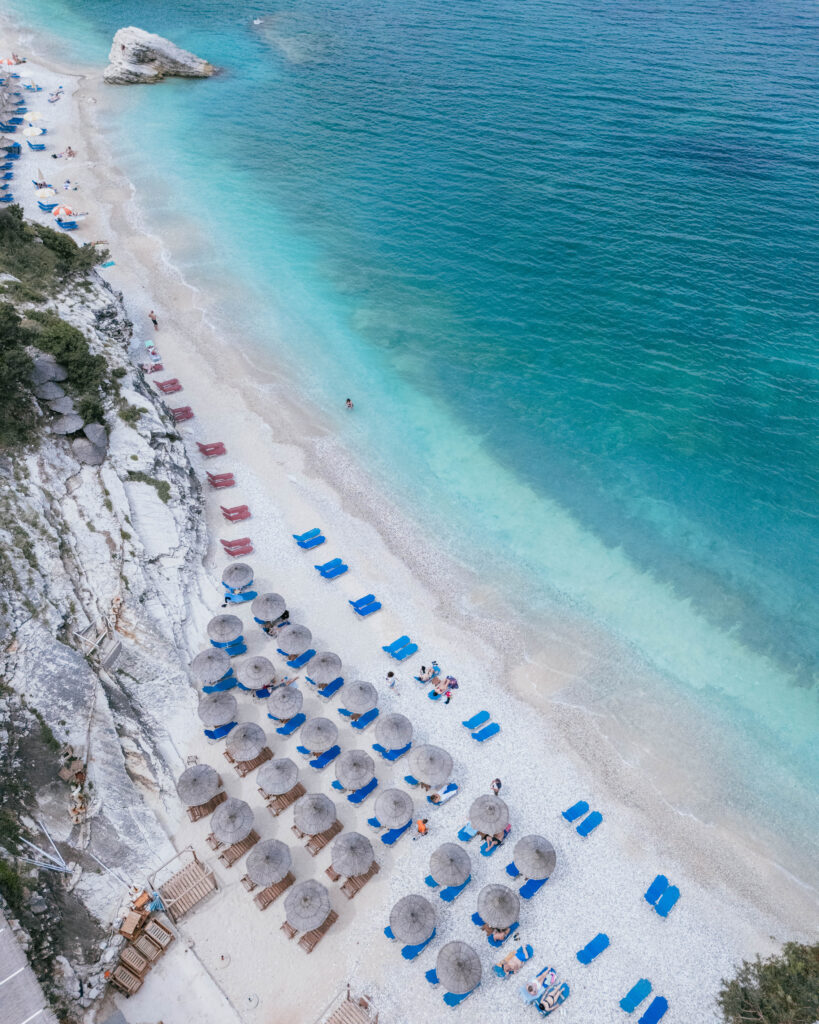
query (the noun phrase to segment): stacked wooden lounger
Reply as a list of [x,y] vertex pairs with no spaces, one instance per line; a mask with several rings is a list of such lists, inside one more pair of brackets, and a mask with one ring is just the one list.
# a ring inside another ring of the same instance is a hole
[[304,934],[298,942],[299,946],[305,950],[308,954],[312,952],[315,947],[339,917],[334,910],[331,910],[322,925],[315,929]]
[[227,799],[227,793],[224,791],[219,791],[211,800],[204,804],[188,808],[187,811],[190,821],[195,822],[211,814],[216,808],[216,807]]
[[158,921],[154,919],[148,922],[142,932],[121,951],[119,963],[111,974],[111,983],[127,996],[139,990],[147,973],[175,938],[172,932]]

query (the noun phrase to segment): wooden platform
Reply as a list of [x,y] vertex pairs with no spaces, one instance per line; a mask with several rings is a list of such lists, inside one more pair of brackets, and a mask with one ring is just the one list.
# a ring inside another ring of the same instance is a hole
[[196,859],[174,874],[158,889],[167,912],[173,922],[177,921],[218,888],[215,876],[200,860]]

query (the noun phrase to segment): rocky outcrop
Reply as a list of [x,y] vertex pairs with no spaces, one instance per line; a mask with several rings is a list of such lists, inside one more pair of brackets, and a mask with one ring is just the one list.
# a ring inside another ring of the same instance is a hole
[[216,70],[210,63],[178,47],[167,39],[135,27],[119,29],[115,35],[109,57],[109,64],[104,73],[104,82],[111,84],[153,84],[167,77],[192,77],[199,78],[212,76]]

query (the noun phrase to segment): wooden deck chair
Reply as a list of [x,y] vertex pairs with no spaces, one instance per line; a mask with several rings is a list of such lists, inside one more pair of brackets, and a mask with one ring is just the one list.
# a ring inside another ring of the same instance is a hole
[[175,937],[172,931],[156,919],[152,919],[145,927],[144,932],[147,935],[158,945],[164,950],[174,941]]
[[308,954],[312,952],[327,932],[338,919],[338,914],[333,910],[331,910],[322,925],[315,929],[303,935],[299,941],[299,946],[305,950]]
[[151,966],[147,959],[133,946],[127,945],[122,950],[120,956],[120,961],[123,966],[142,979]]
[[125,967],[119,964],[113,971],[111,977],[111,983],[128,997],[138,991],[141,987],[143,982],[141,978]]

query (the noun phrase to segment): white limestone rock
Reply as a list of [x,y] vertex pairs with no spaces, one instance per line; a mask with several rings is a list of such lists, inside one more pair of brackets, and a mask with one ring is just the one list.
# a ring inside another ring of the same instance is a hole
[[217,71],[210,63],[178,47],[167,39],[135,27],[127,27],[116,31],[109,57],[109,64],[104,73],[104,81],[109,84],[153,84],[167,77],[210,77]]

